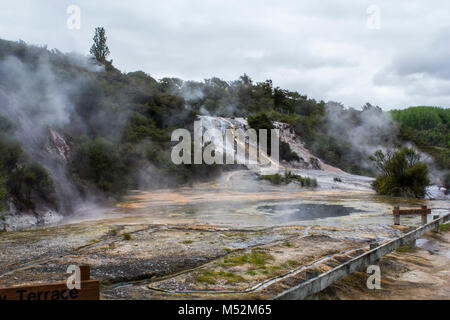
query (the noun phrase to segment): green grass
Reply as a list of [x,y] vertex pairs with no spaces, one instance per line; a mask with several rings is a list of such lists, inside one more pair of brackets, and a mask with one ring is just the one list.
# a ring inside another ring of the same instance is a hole
[[257,275],[256,274],[256,271],[254,270],[250,270],[246,271],[246,274],[253,276]]
[[227,266],[236,266],[246,264],[250,264],[258,266],[264,266],[268,261],[274,259],[271,255],[261,252],[256,251],[252,251],[250,254],[246,254],[224,259],[222,265]]
[[197,282],[202,282],[210,284],[214,284],[216,283],[216,279],[213,277],[201,275],[197,276]]
[[404,253],[412,253],[416,251],[417,250],[416,247],[409,245],[404,245],[406,246],[402,246],[397,249],[397,252]]
[[446,232],[450,231],[450,223],[446,223],[446,224],[439,225],[441,226],[439,227],[441,232]]
[[284,246],[288,247],[292,247],[292,244],[288,242],[287,242],[283,244],[285,245]]
[[181,242],[184,244],[192,244],[193,242],[193,240],[185,240]]
[[288,260],[287,263],[289,266],[297,266],[298,264],[298,262],[294,260]]
[[202,270],[202,274],[197,276],[197,281],[200,282],[204,282],[210,284],[214,284],[218,281],[222,279],[229,283],[241,282],[246,280],[245,278],[239,275],[235,274],[231,272],[224,272],[222,271],[218,272],[207,270]]

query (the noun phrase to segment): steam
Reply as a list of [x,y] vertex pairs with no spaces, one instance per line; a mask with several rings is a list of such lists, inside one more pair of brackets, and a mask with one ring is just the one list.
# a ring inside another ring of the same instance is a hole
[[346,109],[342,104],[334,102],[327,102],[326,107],[327,133],[332,136],[343,140],[349,143],[355,152],[355,156],[353,160],[362,167],[369,169],[374,166],[368,158],[377,150],[385,151],[395,147],[395,139],[398,133],[398,128],[380,108],[372,106],[368,104],[360,111],[353,109]]
[[[51,136],[61,138],[59,134],[71,121],[71,116],[75,111],[73,97],[81,94],[81,84],[89,80],[82,73],[72,74],[67,74],[52,68],[54,62],[67,64],[71,67],[88,71],[100,71],[100,67],[93,64],[91,60],[76,54],[63,55],[59,54],[50,61],[48,50],[31,47],[25,49],[25,57],[21,59],[11,55],[7,55],[0,59],[0,114],[17,124],[17,129],[15,138],[20,141],[23,149],[31,161],[40,163],[48,170],[55,184],[56,194],[60,201],[59,208],[62,213],[70,212],[75,205],[79,203],[81,198],[77,190],[67,175],[65,158],[54,152],[48,152],[54,147],[50,141]],[[79,129],[84,132],[84,127]]]
[[[356,151],[353,160],[364,168],[371,169],[374,165],[368,158],[377,150],[381,150],[385,152],[399,147],[397,139],[399,132],[398,126],[392,121],[387,113],[382,112],[381,108],[372,106],[368,103],[364,106],[362,111],[351,109],[347,109],[341,104],[334,102],[328,102],[326,105],[327,130],[330,135],[341,138],[351,144],[352,149]],[[402,146],[406,146],[415,150],[420,156],[420,161],[427,163],[429,167],[431,180],[436,184],[441,185],[446,172],[439,170],[431,156],[419,150],[412,144],[402,142]]]
[[[224,117],[241,116],[237,107],[238,101],[238,88],[243,84],[239,81],[227,82],[217,78],[208,79],[206,78],[204,82],[184,81],[180,79],[169,79],[170,83],[171,83],[169,91],[172,94],[180,96],[186,101],[186,108],[190,110],[194,109],[197,110],[200,115],[207,116],[220,116]],[[215,96],[220,94],[217,104],[207,100],[209,95]]]

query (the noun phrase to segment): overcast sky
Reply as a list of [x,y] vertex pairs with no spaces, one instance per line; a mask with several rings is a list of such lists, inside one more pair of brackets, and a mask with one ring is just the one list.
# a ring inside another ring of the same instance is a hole
[[[360,107],[367,102],[389,109],[418,105],[450,106],[450,1],[386,0],[340,0],[322,1],[282,0],[273,1],[215,0],[161,0],[157,1],[131,0],[124,1],[52,0],[6,0],[0,4],[0,38],[11,40],[23,40],[29,43],[43,45],[66,52],[74,51],[88,54],[95,26],[105,26],[114,65],[124,72],[141,70],[158,79],[168,76],[191,80],[201,80],[215,76],[227,80],[234,80],[246,72],[255,81],[273,80],[275,86],[295,90],[319,100],[342,102],[345,106]],[[78,5],[81,13],[81,29],[67,28],[68,5]]]

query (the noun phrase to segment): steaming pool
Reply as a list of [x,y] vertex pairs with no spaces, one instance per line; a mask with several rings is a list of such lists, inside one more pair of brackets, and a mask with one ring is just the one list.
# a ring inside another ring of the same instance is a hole
[[[190,194],[170,193],[164,194],[151,192],[140,193],[130,197],[124,202],[117,205],[116,213],[121,214],[145,217],[156,223],[186,223],[207,224],[237,228],[268,227],[286,225],[313,225],[336,226],[379,224],[392,225],[393,219],[391,212],[394,205],[405,207],[417,206],[425,204],[433,209],[433,214],[448,212],[450,205],[445,201],[420,201],[378,197],[372,194],[354,191],[340,192],[329,191],[271,192],[245,193],[247,194],[233,193],[201,192],[197,191]],[[409,225],[420,225],[420,217],[412,216],[402,219],[402,224]],[[184,200],[179,199],[177,195]]]
[[[133,191],[120,203],[116,204],[115,209],[107,208],[100,212],[93,210],[82,210],[73,217],[66,218],[65,223],[122,216],[136,217],[136,222],[143,219],[146,223],[163,224],[206,224],[237,228],[268,227],[288,225],[321,225],[325,226],[392,225],[393,221],[392,212],[393,206],[412,207],[426,205],[433,209],[433,215],[450,211],[450,202],[445,200],[420,200],[377,196],[370,188],[370,178],[344,174],[338,175],[343,182],[339,184],[333,183],[333,179],[338,174],[321,171],[304,171],[300,174],[316,177],[319,183],[320,188],[308,189],[293,185],[281,186],[274,186],[259,180],[253,171],[235,171],[225,174],[215,181],[202,183],[189,187],[149,191]],[[412,216],[402,219],[402,225],[420,225],[420,217]]]

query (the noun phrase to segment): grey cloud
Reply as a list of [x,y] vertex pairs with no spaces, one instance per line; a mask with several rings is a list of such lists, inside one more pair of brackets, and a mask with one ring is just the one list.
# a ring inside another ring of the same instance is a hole
[[407,52],[403,52],[395,58],[392,64],[391,69],[399,75],[404,76],[415,74],[426,74],[429,76],[437,78],[450,80],[450,29],[440,31],[433,40],[423,43],[419,42],[416,48]]
[[[155,1],[133,0],[122,2],[101,0],[97,1],[79,0],[75,3],[81,7],[82,30],[69,30],[65,27],[66,9],[71,1],[50,0],[44,2],[19,0],[2,5],[0,16],[0,36],[12,40],[22,39],[35,44],[46,44],[64,51],[75,51],[85,54],[89,52],[94,26],[105,26],[114,64],[123,71],[142,70],[156,78],[177,77],[187,80],[200,80],[216,76],[231,81],[246,72],[256,81],[274,79],[274,85],[300,91],[316,99],[342,101],[346,106],[359,107],[368,101],[388,109],[430,102],[446,106],[448,99],[444,82],[450,78],[450,64],[445,58],[449,55],[448,36],[442,31],[450,28],[448,16],[450,2],[443,0],[436,0],[431,4],[420,0],[376,1],[327,0],[310,2],[291,0],[278,1],[198,0],[186,0]],[[374,4],[379,5],[381,12],[381,30],[366,29],[367,7]],[[421,87],[417,74],[425,75],[425,84]],[[429,96],[436,91],[441,93],[436,97]]]

